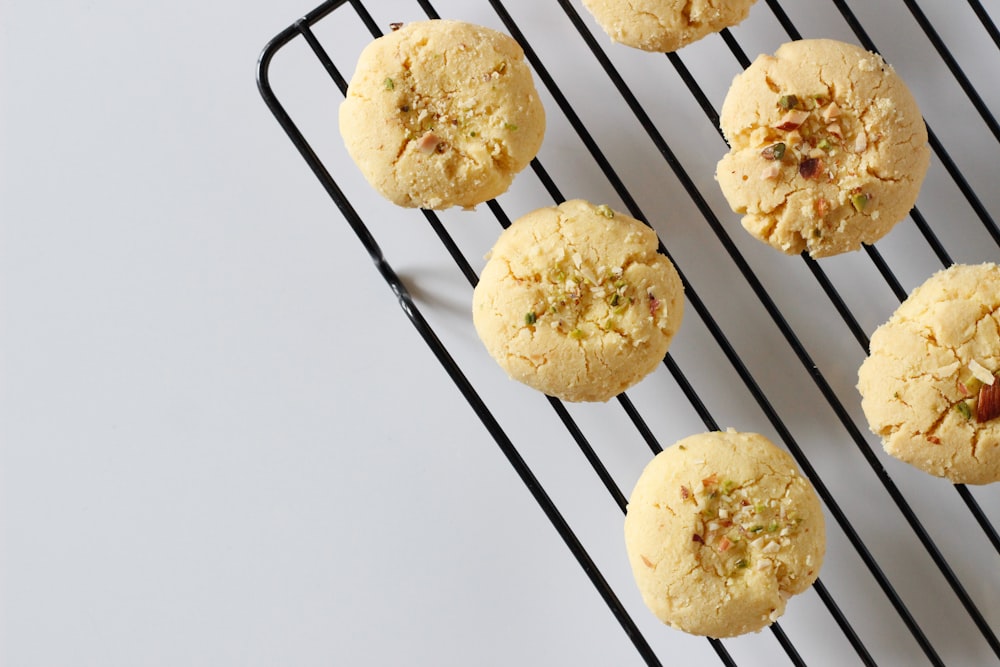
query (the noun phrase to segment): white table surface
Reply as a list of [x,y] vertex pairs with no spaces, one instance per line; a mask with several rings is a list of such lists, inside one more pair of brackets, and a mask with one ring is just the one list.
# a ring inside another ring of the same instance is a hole
[[[6,0],[0,11],[0,664],[13,667],[289,665],[639,665],[635,649],[480,423],[406,319],[355,237],[261,100],[254,83],[256,59],[266,41],[313,5],[243,0],[157,2]],[[628,591],[619,513],[577,455],[563,460],[564,483],[553,482],[554,493],[571,501],[574,523],[619,590]],[[627,593],[626,605],[663,652],[691,661],[707,654],[705,641],[659,627]],[[456,275],[435,257],[401,267],[428,298],[448,294]],[[777,664],[787,659],[764,633],[736,648],[741,664]],[[525,396],[484,359],[476,372],[496,383],[498,398]],[[466,329],[456,327],[452,344],[471,356],[476,348]],[[678,411],[678,435],[700,427],[687,408]],[[440,309],[444,329],[461,314],[461,302]],[[286,66],[283,81],[309,78]],[[985,604],[993,622],[1000,617],[995,601]],[[742,414],[737,406],[722,416],[735,423]],[[803,630],[802,645],[824,640]],[[748,252],[766,254],[741,238]]]

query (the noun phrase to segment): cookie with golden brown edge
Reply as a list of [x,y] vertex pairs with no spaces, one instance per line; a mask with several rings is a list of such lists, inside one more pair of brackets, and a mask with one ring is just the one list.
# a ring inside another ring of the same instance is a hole
[[456,206],[470,208],[506,192],[516,174],[527,166],[540,149],[545,128],[545,114],[521,47],[509,36],[488,28],[452,20],[433,20],[410,23],[370,43],[361,54],[339,112],[340,131],[350,155],[372,187],[399,206],[441,209]]
[[908,214],[915,203],[929,164],[928,135],[915,99],[895,71],[879,56],[853,45],[826,38],[785,43],[772,55],[762,55],[734,79],[723,104],[719,123],[731,149],[717,165],[716,177],[732,210],[743,215],[742,224],[753,236],[790,255],[806,251],[815,258],[856,250],[883,237]]
[[944,477],[956,483],[983,484],[1000,480],[1000,351],[1000,267],[995,264],[956,265],[933,275],[910,295],[870,339],[870,354],[858,371],[858,389],[862,397],[862,407],[872,431],[880,436],[886,452],[935,476]]
[[740,23],[747,17],[754,0],[582,0],[584,4],[608,35],[616,42],[647,51],[662,52],[672,52],[704,37]]
[[625,545],[633,574],[646,606],[665,624],[691,634],[720,638],[758,631],[774,622],[785,611],[787,599],[811,586],[818,576],[825,552],[825,524],[819,499],[790,456],[761,435],[731,431],[691,435],[660,453],[645,467],[631,494],[624,526]]
[[653,229],[626,215],[579,199],[534,211],[520,218],[500,235],[482,272],[473,297],[473,323],[488,352],[511,377],[546,394],[570,401],[606,401],[643,379],[662,361],[683,317],[683,285],[670,259],[658,253],[658,239]]

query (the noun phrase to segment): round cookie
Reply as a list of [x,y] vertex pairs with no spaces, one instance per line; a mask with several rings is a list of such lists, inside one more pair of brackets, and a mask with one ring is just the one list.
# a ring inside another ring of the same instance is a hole
[[657,252],[658,242],[654,231],[634,218],[582,200],[572,200],[555,207],[539,209],[520,218],[499,236],[473,294],[473,324],[489,353],[511,377],[546,394],[570,401],[606,401],[638,382],[661,363],[683,317],[683,285],[670,259]]
[[647,51],[662,52],[671,52],[711,34],[739,23],[745,19],[756,0],[639,0],[582,0],[584,4],[608,35],[616,42]]
[[805,591],[817,579],[825,551],[825,525],[820,502],[808,481],[800,474],[792,458],[761,435],[731,431],[692,435],[659,453],[644,469],[631,495],[624,526],[625,542],[632,571],[645,603],[659,619],[670,626],[692,634],[721,638],[759,631],[783,615],[788,597]]
[[732,150],[717,164],[716,177],[732,210],[743,215],[742,224],[753,236],[790,255],[806,251],[815,258],[856,250],[885,236],[914,206],[929,163],[928,135],[917,104],[901,78],[879,56],[854,45],[826,39],[786,42],[773,56],[763,55],[733,81],[721,109],[720,126]]
[[1000,268],[995,264],[956,265],[935,274],[915,290],[870,338],[870,354],[858,371],[858,389],[862,397],[862,407],[872,431],[880,436],[886,452],[935,476],[945,477],[956,483],[983,484],[1000,480],[1000,382],[995,377],[1000,368]]
[[339,127],[349,153],[369,183],[384,196],[400,206],[441,209],[457,206],[469,208],[505,193],[516,174],[525,168],[539,151],[545,128],[545,115],[521,47],[509,36],[484,27],[451,20],[433,20],[410,23],[370,43],[362,52],[339,112]]

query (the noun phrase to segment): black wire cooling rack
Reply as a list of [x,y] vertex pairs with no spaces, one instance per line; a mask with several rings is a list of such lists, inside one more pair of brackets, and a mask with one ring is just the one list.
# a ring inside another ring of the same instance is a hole
[[[665,663],[680,635],[659,625],[637,601],[625,561],[594,557],[594,537],[582,538],[551,483],[529,463],[538,445],[521,425],[528,408],[557,421],[622,512],[638,469],[653,454],[686,434],[732,425],[765,433],[790,452],[813,483],[827,511],[829,552],[822,572],[802,610],[795,606],[766,632],[774,641],[745,645],[746,639],[707,640],[705,651],[725,664],[997,664],[1000,660],[1000,538],[994,523],[1000,507],[1000,488],[949,485],[887,458],[865,425],[854,383],[870,334],[914,287],[935,271],[952,264],[1000,260],[1000,195],[995,182],[1000,156],[1000,127],[992,111],[1000,101],[1000,36],[993,18],[1000,10],[978,1],[761,0],[744,23],[671,54],[647,54],[612,44],[576,0],[520,0],[368,2],[335,0],[317,7],[276,36],[261,53],[258,88],[270,109],[364,246],[406,314],[553,525],[646,664]],[[910,85],[927,119],[933,157],[930,172],[911,217],[873,248],[823,261],[783,256],[747,237],[722,199],[711,174],[725,147],[718,125],[718,110],[731,78],[757,55],[799,37],[833,37],[882,53]],[[573,196],[607,203],[653,225],[686,283],[685,323],[659,371],[606,406],[575,406],[504,386],[469,336],[471,322],[452,316],[423,290],[419,299],[394,267],[413,264],[405,237],[421,220],[435,237],[462,299],[469,300],[485,250],[514,216]],[[408,211],[375,201],[337,144],[335,106],[364,44],[389,30],[392,22],[441,16],[487,24],[510,34],[523,46],[546,106],[549,126],[542,152],[509,192],[472,213]],[[319,110],[308,95],[276,92],[284,80],[275,58],[290,51],[295,63],[316,63]]]

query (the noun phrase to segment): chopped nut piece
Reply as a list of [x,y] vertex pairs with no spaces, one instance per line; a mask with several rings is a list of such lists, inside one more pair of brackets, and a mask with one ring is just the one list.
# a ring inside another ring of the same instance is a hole
[[794,109],[787,112],[779,121],[775,128],[781,130],[794,130],[801,126],[810,115],[808,111]]
[[427,131],[418,142],[417,149],[421,152],[428,154],[432,153],[438,150],[438,147],[441,142],[440,138],[431,131]]
[[822,170],[822,163],[820,159],[816,158],[807,158],[800,163],[799,168],[799,172],[802,177],[808,179],[817,178]]
[[1000,415],[1000,383],[995,382],[992,384],[985,384],[980,388],[976,413],[976,420],[981,423],[991,420]]
[[394,32],[398,30],[403,26],[403,22],[393,22],[389,24],[390,29]]
[[820,218],[824,217],[829,211],[829,204],[828,200],[820,196],[815,203],[815,209],[817,214]]
[[384,86],[385,90],[393,90],[394,88],[394,82],[392,78],[387,77],[384,81]]
[[611,208],[603,204],[596,207],[596,212],[605,217],[610,219],[614,217],[614,212]]
[[773,163],[768,165],[762,170],[760,178],[762,180],[767,180],[776,179],[780,172],[780,165],[776,163]]
[[786,146],[784,143],[779,142],[768,146],[761,151],[761,156],[767,160],[781,160],[785,154]]
[[972,419],[972,413],[970,407],[966,401],[961,401],[955,405],[956,410],[967,420]]
[[842,131],[839,123],[829,123],[826,128],[827,132],[841,140],[842,138]]
[[840,115],[840,110],[836,103],[837,102],[832,102],[822,110],[822,117],[825,122],[829,123]]
[[529,311],[525,316],[525,324],[531,326],[529,325],[534,325],[537,321],[537,314],[533,311]]
[[798,104],[798,100],[797,96],[793,95],[784,95],[779,98],[778,105],[782,108],[788,110],[794,109]]
[[995,376],[987,369],[980,364],[975,360],[971,360],[967,366],[975,378],[988,385],[992,385],[995,381]]
[[863,193],[856,193],[851,195],[851,203],[855,210],[859,212],[863,212],[868,204],[869,200],[868,196]]
[[860,153],[866,150],[867,146],[867,141],[866,137],[863,132],[859,132],[854,142],[853,148],[855,153]]
[[655,315],[656,310],[658,309],[661,303],[654,295],[652,292],[648,292],[649,304],[650,315]]

